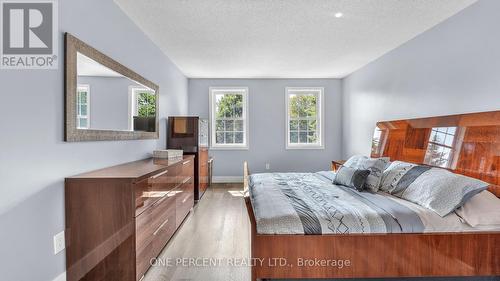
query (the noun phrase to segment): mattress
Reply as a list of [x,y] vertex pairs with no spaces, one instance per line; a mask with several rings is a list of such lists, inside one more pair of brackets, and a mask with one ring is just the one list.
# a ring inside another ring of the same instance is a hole
[[311,235],[334,234],[369,233],[418,233],[441,232],[456,232],[497,230],[499,229],[475,229],[462,222],[460,218],[454,212],[442,218],[433,211],[410,202],[382,192],[378,193],[361,192],[342,186],[332,184],[332,172],[319,172],[317,173],[270,173],[254,174],[249,177],[249,195],[253,209],[258,234],[300,234]]

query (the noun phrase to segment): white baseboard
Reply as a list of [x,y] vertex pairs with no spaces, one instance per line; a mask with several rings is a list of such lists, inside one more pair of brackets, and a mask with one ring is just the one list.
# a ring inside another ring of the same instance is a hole
[[62,273],[54,279],[51,281],[66,281],[66,272],[64,272]]
[[215,183],[242,183],[243,181],[243,177],[241,176],[213,176],[212,178],[212,182]]

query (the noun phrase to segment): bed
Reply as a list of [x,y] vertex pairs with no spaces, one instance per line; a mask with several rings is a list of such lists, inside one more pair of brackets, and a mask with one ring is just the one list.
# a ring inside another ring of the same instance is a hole
[[[500,228],[478,229],[464,224],[455,213],[442,217],[427,209],[389,194],[357,192],[331,183],[332,172],[312,173],[268,173],[250,175],[246,161],[244,167],[246,196],[245,200],[251,224],[251,257],[257,261],[252,268],[252,280],[290,278],[374,278],[397,277],[482,276],[500,276]],[[429,164],[429,146],[433,145],[431,136],[442,128],[456,127],[448,163],[439,162],[440,166],[453,172],[484,180],[491,184],[488,190],[498,196],[498,188],[500,156],[500,111],[428,118],[379,122],[374,135],[372,157],[390,157],[391,161],[401,160],[421,164]]]

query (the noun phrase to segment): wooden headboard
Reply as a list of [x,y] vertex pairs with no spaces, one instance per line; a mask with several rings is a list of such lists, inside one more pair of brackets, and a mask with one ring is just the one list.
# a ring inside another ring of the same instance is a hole
[[500,111],[486,112],[412,119],[378,122],[373,135],[371,157],[390,157],[391,161],[397,160],[446,168],[453,172],[480,179],[491,184],[490,191],[500,197]]

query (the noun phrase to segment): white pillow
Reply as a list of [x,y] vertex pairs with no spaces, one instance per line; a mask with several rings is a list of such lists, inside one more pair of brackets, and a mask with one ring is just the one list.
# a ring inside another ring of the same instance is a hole
[[483,191],[472,197],[470,200],[469,200],[460,208],[456,210],[456,213],[466,221],[466,223],[473,227],[490,226],[500,226],[500,199],[495,196],[495,195],[488,191]]

